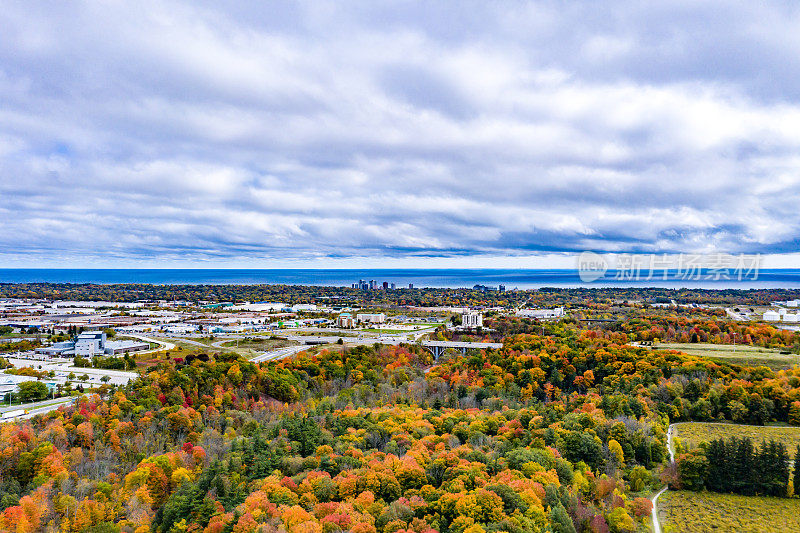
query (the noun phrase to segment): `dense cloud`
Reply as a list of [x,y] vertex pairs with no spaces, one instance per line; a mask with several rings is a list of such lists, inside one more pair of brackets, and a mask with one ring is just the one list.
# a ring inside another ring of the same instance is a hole
[[570,2],[347,3],[235,3],[222,10],[215,3],[111,2],[5,3],[0,17],[0,264],[72,263],[193,260],[228,261],[365,256],[401,257],[524,254],[558,251],[795,252],[800,226],[800,11],[794,3],[724,2]]

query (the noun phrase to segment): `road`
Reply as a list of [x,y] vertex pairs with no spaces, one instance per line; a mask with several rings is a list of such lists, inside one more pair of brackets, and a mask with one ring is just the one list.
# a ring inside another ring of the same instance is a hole
[[172,350],[176,348],[176,345],[170,342],[165,341],[141,335],[135,334],[126,334],[126,336],[134,338],[141,340],[145,342],[154,343],[160,345],[156,348],[135,353],[139,354],[144,354],[156,352],[164,350]]
[[[138,377],[138,373],[127,371],[93,368],[87,368],[71,366],[71,359],[64,360],[52,359],[47,361],[15,358],[6,358],[15,368],[30,367],[42,371],[48,372],[52,370],[56,375],[52,378],[46,378],[45,381],[53,380],[59,383],[64,383],[69,380],[75,384],[81,383],[85,385],[96,386],[102,384],[102,378],[108,375],[109,383],[117,385],[125,385],[131,380]],[[74,378],[69,378],[69,373],[73,373],[77,376],[87,375],[88,380],[82,380]]]
[[74,397],[61,398],[54,400],[48,400],[41,402],[37,402],[25,404],[8,406],[0,408],[0,413],[4,413],[9,411],[22,410],[29,411],[26,413],[11,417],[2,419],[2,423],[22,419],[28,419],[40,414],[43,414],[57,409],[63,405],[68,405],[74,403],[80,396],[72,396]]
[[70,403],[74,401],[74,397],[67,397],[63,398],[59,398],[52,400],[47,400],[17,405],[5,406],[0,407],[0,413],[21,409],[25,410],[38,407],[42,407],[52,405],[58,406],[65,403]]
[[335,343],[341,338],[345,344],[370,345],[377,343],[386,344],[398,344],[402,342],[411,342],[405,338],[397,338],[393,336],[383,336],[375,337],[369,336],[349,337],[332,335],[324,336],[290,335],[285,335],[285,339],[306,344],[331,344]]
[[730,308],[726,308],[725,310],[728,317],[731,318],[736,321],[747,321],[748,319],[740,314],[734,311]]
[[[164,339],[165,343],[168,341],[172,341],[190,344],[207,349],[209,348],[209,345],[187,338],[182,338],[178,339],[170,337],[159,337],[160,339]],[[171,343],[167,343],[174,347],[175,345]]]
[[270,361],[276,361],[306,350],[310,347],[302,345],[300,346],[293,346],[281,348],[263,353],[251,359],[251,361],[256,363]]
[[[435,331],[439,324],[401,333],[389,333],[363,332],[359,330],[311,327],[299,328],[287,328],[275,330],[269,333],[278,337],[302,343],[316,344],[335,343],[341,338],[344,343],[358,345],[379,343],[396,345],[402,343],[412,343],[424,336]],[[212,348],[225,349],[224,343],[258,335],[251,332],[239,334],[214,334],[219,339],[214,342],[205,344],[186,337],[177,338],[173,336],[159,335],[153,339],[137,335],[136,338],[167,344],[167,348],[159,346],[158,350],[171,349],[175,346],[165,341],[172,341],[190,344],[203,348]],[[316,333],[316,335],[303,335],[299,333]]]
[[[652,521],[654,533],[661,533],[660,523],[658,518],[657,503],[658,498],[666,491],[668,490],[668,486],[664,486],[652,499]],[[670,424],[667,434],[667,445],[671,463],[674,463],[674,452],[671,443],[674,424]]]

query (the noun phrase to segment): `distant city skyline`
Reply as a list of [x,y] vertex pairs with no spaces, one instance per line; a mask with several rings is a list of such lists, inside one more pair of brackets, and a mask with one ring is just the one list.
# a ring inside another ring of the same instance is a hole
[[400,2],[374,3],[272,2],[262,5],[240,2],[43,3],[11,1],[0,13],[0,267],[461,268],[573,268],[578,253],[762,253],[762,268],[799,267],[800,129],[799,4],[792,2]]

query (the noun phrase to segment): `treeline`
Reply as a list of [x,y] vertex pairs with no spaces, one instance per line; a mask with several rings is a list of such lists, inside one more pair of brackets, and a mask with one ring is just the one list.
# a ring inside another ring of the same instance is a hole
[[441,306],[445,305],[462,306],[469,305],[487,307],[517,305],[527,302],[529,306],[566,305],[570,306],[625,305],[629,302],[664,303],[674,300],[680,303],[746,305],[764,305],[776,301],[800,298],[800,289],[760,289],[738,290],[643,288],[542,288],[537,290],[485,291],[468,288],[425,288],[364,291],[347,287],[254,284],[250,285],[157,285],[137,283],[123,284],[15,283],[0,283],[0,298],[35,298],[69,300],[133,301],[145,299],[172,301],[176,300],[224,302],[259,301],[285,301],[295,303],[309,303],[327,299],[342,303],[357,302],[364,304],[387,305]]
[[[700,490],[705,489],[716,492],[733,493],[751,496],[755,495],[785,497],[789,494],[790,466],[791,461],[785,445],[774,441],[763,441],[759,447],[755,446],[749,437],[739,438],[733,437],[729,440],[715,439],[702,448],[683,455],[678,460],[679,487],[691,490]],[[796,461],[800,452],[799,446],[794,460]]]
[[338,305],[355,305],[379,307],[404,306],[451,306],[512,307],[532,298],[532,303],[543,303],[544,295],[537,296],[528,291],[484,291],[467,288],[425,288],[365,291],[348,287],[255,284],[251,285],[156,285],[135,283],[127,284],[9,283],[0,283],[0,298],[16,298],[62,300],[81,300],[123,302],[133,302],[143,300],[155,300],[199,302],[252,302],[267,301],[293,303],[310,303]]
[[5,342],[0,342],[0,353],[8,353],[22,351],[30,351],[41,346],[41,342],[37,340],[32,340],[25,339],[21,340],[12,340]]
[[800,352],[800,332],[780,329],[768,324],[738,322],[721,318],[691,318],[672,315],[674,316],[648,316],[625,321],[615,325],[613,329],[627,334],[631,340],[688,343],[730,344],[734,342],[738,344],[778,348],[788,347]]
[[667,303],[673,300],[679,303],[714,304],[749,305],[764,305],[774,301],[780,301],[796,299],[800,298],[800,290],[796,289],[716,289],[686,288],[674,289],[651,287],[647,288],[627,287],[583,288],[550,288],[546,287],[538,290],[549,295],[554,299],[569,302],[601,302],[648,301],[655,303]]

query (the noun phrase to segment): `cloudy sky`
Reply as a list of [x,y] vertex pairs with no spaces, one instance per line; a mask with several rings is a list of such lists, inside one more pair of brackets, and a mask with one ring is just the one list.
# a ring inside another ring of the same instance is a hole
[[2,2],[0,24],[0,266],[516,266],[546,262],[564,252],[714,252],[784,254],[797,250],[800,221],[800,16],[797,2],[562,2],[213,2]]

